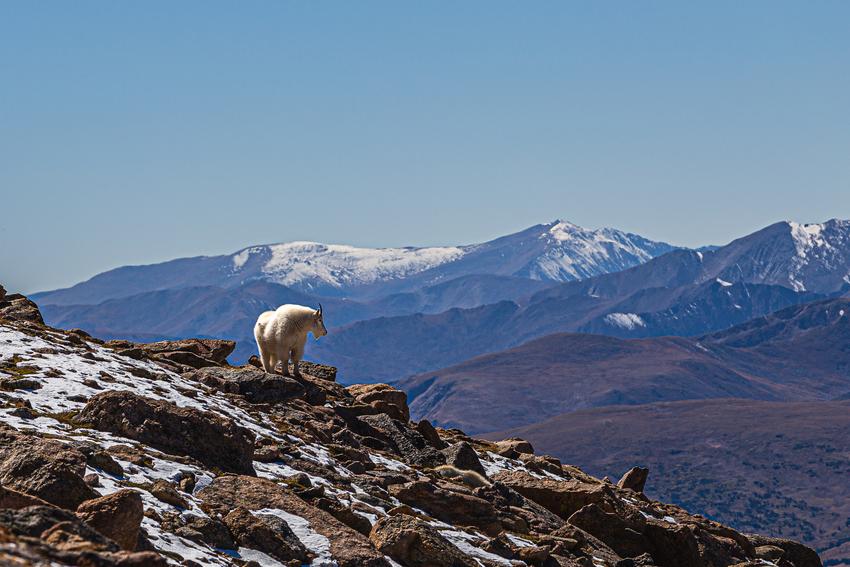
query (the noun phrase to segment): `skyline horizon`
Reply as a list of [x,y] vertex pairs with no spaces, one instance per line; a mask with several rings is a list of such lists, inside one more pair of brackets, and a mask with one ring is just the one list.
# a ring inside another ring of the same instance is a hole
[[[125,267],[154,265],[182,259],[230,256],[254,247],[296,243],[306,243],[333,246],[347,246],[363,249],[422,248],[474,246],[540,226],[553,225],[560,222],[564,222],[585,230],[592,231],[610,229],[616,230],[680,248],[698,249],[712,247],[722,247],[738,239],[783,222],[805,225],[822,224],[833,221],[850,222],[850,218],[833,217],[817,221],[802,221],[795,219],[783,218],[763,225],[741,234],[734,235],[722,242],[714,242],[695,245],[685,245],[610,225],[594,226],[586,226],[564,218],[556,218],[550,221],[532,224],[519,229],[493,235],[478,240],[465,242],[448,242],[428,244],[418,244],[375,246],[363,245],[341,241],[325,242],[314,240],[294,239],[252,243],[228,251],[224,251],[168,257],[146,262],[127,262],[108,267],[63,285],[52,287],[35,288],[24,290],[7,287],[7,292],[31,295],[69,288],[106,272]],[[7,285],[1,278],[0,284]]]

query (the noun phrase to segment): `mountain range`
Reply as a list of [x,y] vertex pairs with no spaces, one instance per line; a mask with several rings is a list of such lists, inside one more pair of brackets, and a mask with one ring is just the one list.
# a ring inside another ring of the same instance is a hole
[[410,314],[443,312],[453,308],[472,308],[504,300],[516,301],[558,283],[624,269],[674,249],[671,245],[612,229],[588,230],[563,221],[554,221],[484,243],[456,247],[367,249],[348,246],[301,242],[249,247],[231,255],[180,259],[148,266],[128,266],[106,272],[70,288],[32,295],[52,324],[83,328],[100,337],[131,337],[150,340],[191,336],[213,336],[238,340],[236,358],[246,358],[253,352],[252,327],[258,313],[288,302],[315,305],[323,302],[329,326],[338,328],[357,321]]
[[256,350],[250,333],[257,313],[287,302],[325,306],[331,335],[308,350],[308,355],[336,361],[350,381],[392,381],[514,346],[556,332],[593,333],[619,337],[688,336],[714,332],[791,305],[836,296],[850,288],[850,221],[833,220],[820,224],[777,223],[723,246],[686,250],[613,229],[587,230],[559,220],[480,244],[437,248],[369,249],[304,242],[251,247],[226,256],[181,259],[156,265],[120,267],[69,288],[34,295],[51,324],[82,328],[103,338],[124,337],[153,340],[194,336],[229,338],[237,341],[236,359],[245,359]]
[[[850,289],[850,222],[834,220],[818,225],[802,225],[782,221],[715,249],[702,251],[678,249],[628,269],[550,287],[520,301],[504,301],[465,310],[452,310],[437,314],[418,314],[361,321],[338,330],[315,350],[324,358],[333,357],[356,380],[392,380],[404,377],[404,371],[422,372],[451,365],[478,355],[517,346],[532,339],[559,332],[593,333],[618,337],[691,336],[718,331],[792,305],[840,295]],[[360,358],[360,343],[369,345],[370,358],[350,367],[349,361]]]
[[850,299],[840,298],[793,306],[717,333],[696,337],[661,337],[629,339],[589,334],[560,333],[533,340],[513,349],[477,357],[454,366],[401,381],[398,385],[409,393],[412,413],[448,427],[457,427],[476,433],[523,427],[578,410],[611,405],[636,405],[690,399],[740,398],[773,401],[833,400],[850,392]]

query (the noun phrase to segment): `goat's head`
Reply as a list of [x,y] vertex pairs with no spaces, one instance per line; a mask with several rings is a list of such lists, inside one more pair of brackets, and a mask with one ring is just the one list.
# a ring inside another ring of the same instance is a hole
[[313,317],[313,325],[311,330],[315,339],[319,340],[317,339],[323,336],[327,335],[327,330],[324,324],[323,319],[323,312],[321,304],[319,304],[319,308],[314,312]]

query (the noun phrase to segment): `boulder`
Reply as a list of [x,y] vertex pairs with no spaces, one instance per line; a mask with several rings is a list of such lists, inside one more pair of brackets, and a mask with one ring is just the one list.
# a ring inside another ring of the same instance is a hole
[[128,341],[120,340],[106,341],[105,346],[121,351],[139,351],[151,358],[161,357],[188,366],[199,368],[214,365],[222,365],[227,363],[227,358],[233,351],[236,345],[235,341],[215,339],[197,339],[193,338],[169,341],[161,341],[150,343],[135,343]]
[[101,534],[113,540],[123,549],[129,551],[135,550],[139,535],[144,510],[141,495],[135,490],[123,489],[114,493],[84,502],[77,508],[76,515]]
[[653,548],[652,556],[657,564],[661,567],[704,567],[711,564],[703,561],[701,556],[699,542],[695,534],[696,527],[688,525],[670,525],[659,522],[648,522],[644,531]]
[[246,400],[252,403],[275,403],[305,396],[306,391],[304,385],[292,378],[271,374],[249,367],[234,368],[218,367],[208,367],[182,374],[184,378],[199,382],[218,391],[244,396]]
[[41,325],[45,324],[37,304],[20,294],[5,294],[0,303],[0,319],[4,319],[34,323]]
[[430,421],[426,419],[423,419],[416,423],[416,431],[433,447],[439,450],[446,448],[448,444],[440,438],[439,434]]
[[757,548],[765,546],[772,546],[782,549],[784,553],[782,559],[790,562],[796,567],[821,567],[822,563],[816,552],[812,549],[804,545],[797,542],[780,538],[767,537],[758,535],[748,535],[747,537],[752,544]]
[[315,377],[325,381],[334,382],[336,381],[337,372],[337,368],[332,366],[302,360],[299,365],[301,372]]
[[[37,497],[49,503],[66,509],[75,510],[79,504],[86,500],[100,496],[84,482],[86,459],[81,452],[69,445],[56,441],[23,434],[4,432],[0,438],[0,484],[15,491]],[[20,503],[21,499],[9,496]]]
[[562,518],[567,519],[578,510],[589,504],[597,504],[612,496],[612,488],[602,483],[594,484],[575,479],[559,480],[548,478],[537,478],[526,472],[515,470],[513,471],[503,471],[491,476],[492,480],[500,482],[512,488],[522,495],[534,501]]
[[169,482],[163,479],[157,479],[149,489],[149,492],[158,500],[164,503],[184,509],[189,508],[188,504],[175,487]]
[[240,506],[250,510],[258,510],[266,508],[279,509],[300,517],[307,521],[311,529],[330,540],[331,553],[340,567],[389,567],[383,556],[375,551],[367,538],[337,520],[329,514],[309,504],[281,485],[267,479],[248,476],[226,475],[215,478],[211,483],[195,495],[203,501],[202,507],[209,512],[225,515]]
[[410,412],[407,403],[407,397],[406,393],[402,391],[383,383],[375,384],[360,384],[347,387],[348,392],[359,402],[373,407],[380,412],[388,414],[391,418],[407,422],[410,418]]
[[427,523],[412,516],[400,514],[384,517],[377,521],[372,528],[369,537],[376,549],[407,567],[478,567],[479,563],[460,552],[458,548],[441,535],[437,529]]
[[475,471],[486,478],[486,472],[477,454],[472,445],[465,441],[461,441],[441,450],[446,459],[446,464],[452,465],[460,469]]
[[247,429],[238,425],[232,420],[213,413],[185,407],[179,407],[171,402],[140,396],[127,391],[106,391],[92,397],[75,419],[78,423],[142,442],[167,453],[190,456],[209,466],[216,467],[229,472],[254,474],[252,463],[254,442],[254,435]]
[[500,455],[505,457],[514,459],[518,458],[520,454],[533,454],[534,450],[531,444],[525,440],[517,438],[510,438],[505,440],[499,441],[494,444],[496,448],[495,452]]
[[284,562],[296,559],[303,563],[308,559],[307,550],[286,522],[277,516],[253,513],[242,507],[238,507],[225,516],[223,520],[238,545],[258,550]]
[[181,525],[174,528],[174,533],[179,536],[193,541],[205,543],[213,547],[225,549],[235,549],[236,545],[230,532],[226,525],[220,519],[191,515],[187,515],[186,521],[185,525]]
[[633,467],[622,476],[617,485],[620,489],[629,489],[642,494],[648,477],[649,472],[647,468]]
[[388,444],[391,450],[402,458],[406,463],[418,466],[429,467],[434,467],[445,463],[445,457],[426,442],[420,434],[400,421],[392,419],[388,414],[382,414],[362,416],[352,420],[353,429],[357,433],[362,435],[376,438]]
[[389,485],[389,493],[404,503],[416,508],[421,508],[434,517],[445,522],[459,525],[476,527],[491,535],[497,535],[501,530],[501,525],[494,506],[486,500],[472,495],[442,488],[429,481],[423,480],[419,480],[399,485]]
[[16,510],[0,509],[0,525],[16,536],[26,536],[34,538],[45,538],[53,534],[55,544],[65,542],[79,550],[83,547],[88,550],[105,551],[118,551],[118,545],[69,511],[50,506],[32,506]]
[[571,515],[568,520],[569,524],[577,527],[591,534],[603,542],[622,557],[635,557],[651,551],[650,542],[641,534],[646,523],[632,522],[619,515],[606,512],[596,504],[590,504],[583,507]]
[[0,509],[13,509],[15,510],[31,506],[49,506],[49,503],[40,498],[23,493],[6,487],[0,486]]

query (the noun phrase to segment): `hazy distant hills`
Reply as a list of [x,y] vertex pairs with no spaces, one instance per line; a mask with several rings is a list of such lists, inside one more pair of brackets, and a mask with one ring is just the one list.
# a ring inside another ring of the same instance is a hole
[[768,400],[830,400],[850,392],[850,299],[840,298],[795,306],[712,335],[697,338],[663,337],[643,339],[627,339],[585,334],[553,334],[512,349],[475,358],[442,370],[425,373],[399,383],[409,393],[412,412],[442,425],[480,432],[528,425],[562,413],[606,405],[635,405],[663,401],[710,398],[746,398]]
[[850,564],[850,482],[850,402],[776,402],[756,400],[715,399],[655,403],[635,406],[613,406],[582,410],[557,416],[532,426],[486,435],[494,439],[514,434],[531,441],[536,450],[558,456],[565,462],[583,464],[590,473],[615,479],[638,462],[650,469],[646,492],[651,497],[681,504],[717,521],[727,522],[746,532],[766,531],[804,541],[816,548],[827,566]]

